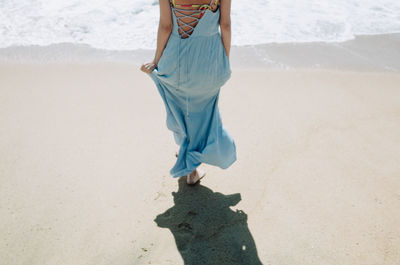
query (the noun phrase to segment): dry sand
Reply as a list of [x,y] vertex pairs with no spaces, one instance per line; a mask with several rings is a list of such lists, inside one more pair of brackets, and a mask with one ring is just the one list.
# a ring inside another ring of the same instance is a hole
[[[198,186],[190,187],[167,174],[174,162],[176,148],[172,134],[165,126],[165,110],[153,82],[135,66],[115,63],[37,65],[7,63],[0,67],[0,265],[72,265],[185,264],[217,264],[328,265],[399,265],[400,259],[400,73],[336,71],[309,69],[282,70],[266,69],[249,70],[233,68],[232,79],[221,89],[220,108],[224,125],[236,140],[238,159],[227,171],[206,165],[207,175]],[[242,262],[229,262],[232,257],[240,257]]]

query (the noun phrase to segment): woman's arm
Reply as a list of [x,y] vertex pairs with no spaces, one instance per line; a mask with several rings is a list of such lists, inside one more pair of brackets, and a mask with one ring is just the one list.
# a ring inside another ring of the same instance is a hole
[[157,64],[164,50],[171,33],[173,25],[172,20],[171,8],[170,7],[169,0],[159,0],[160,10],[160,18],[158,31],[157,42],[157,47],[154,59],[153,61]]
[[227,55],[229,59],[231,44],[231,21],[230,17],[231,11],[231,0],[220,0],[220,24],[222,41]]
[[141,66],[141,70],[146,73],[150,73],[156,68],[159,61],[165,48],[171,33],[173,27],[172,16],[169,0],[159,0],[160,12],[160,17],[157,38],[157,46],[154,59],[149,63],[144,64]]

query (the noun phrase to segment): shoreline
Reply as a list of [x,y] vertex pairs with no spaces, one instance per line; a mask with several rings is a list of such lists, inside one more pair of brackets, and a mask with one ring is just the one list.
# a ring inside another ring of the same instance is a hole
[[[302,68],[359,71],[400,72],[400,33],[390,33],[392,34],[368,35],[359,35],[354,39],[343,42],[278,43],[242,46],[232,46],[231,53],[231,65],[232,69],[260,68],[265,69],[281,69],[285,70]],[[115,62],[138,66],[143,62],[145,62],[154,55],[154,50],[112,51],[93,48],[88,45],[63,43],[46,46],[19,46],[0,49],[0,64],[15,63],[20,64],[81,63]]]

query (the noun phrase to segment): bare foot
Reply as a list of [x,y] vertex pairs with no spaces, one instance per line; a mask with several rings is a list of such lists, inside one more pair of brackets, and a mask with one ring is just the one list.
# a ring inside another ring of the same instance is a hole
[[197,168],[191,172],[191,173],[187,175],[187,184],[192,185],[196,184],[199,180],[205,176],[205,172],[202,170],[198,168]]

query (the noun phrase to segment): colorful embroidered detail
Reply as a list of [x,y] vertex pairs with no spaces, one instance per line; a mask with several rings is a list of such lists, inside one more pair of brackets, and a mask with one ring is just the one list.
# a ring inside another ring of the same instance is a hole
[[[213,10],[212,5],[214,0],[211,0],[210,4],[198,4],[188,5],[184,4],[178,5],[180,4],[175,4],[175,0],[172,0],[171,5],[171,7],[174,11],[176,16],[178,21],[178,32],[181,37],[182,38],[186,38],[190,36],[193,32],[198,22],[202,17],[205,13],[206,10]],[[183,18],[187,18],[189,17],[195,20],[190,22],[186,22],[181,19]],[[180,8],[183,7],[198,7],[198,9],[194,9]],[[184,26],[191,28],[187,30],[183,29]],[[218,4],[218,0],[215,0],[214,5]],[[193,12],[190,14],[186,14],[182,12]],[[199,13],[199,17],[193,16]],[[183,33],[179,33],[179,28],[182,32]],[[179,14],[179,16],[176,15],[177,14]],[[192,24],[197,23],[194,25]]]

